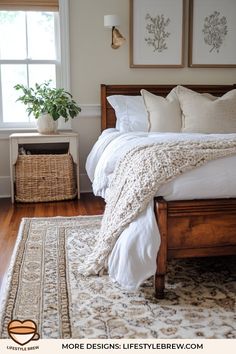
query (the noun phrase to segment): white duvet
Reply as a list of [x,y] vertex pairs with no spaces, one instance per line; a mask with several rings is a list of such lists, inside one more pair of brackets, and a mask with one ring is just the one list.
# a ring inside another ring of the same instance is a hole
[[[153,210],[153,203],[150,203],[147,209],[133,222],[125,229],[119,238],[109,258],[108,267],[109,274],[113,281],[117,282],[124,288],[130,290],[134,290],[146,279],[155,273],[156,267],[156,256],[160,243],[160,237]],[[121,133],[115,129],[108,129],[103,132],[94,146],[87,159],[86,168],[88,175],[93,184],[93,190],[95,195],[101,196],[106,200],[106,193],[109,187],[109,182],[117,162],[122,156],[134,146],[161,141],[170,141],[178,136],[183,140],[191,138],[193,140],[214,138],[223,139],[227,136],[223,134],[206,135],[198,134],[176,133],[143,133],[139,132],[125,133]],[[236,197],[236,157],[235,155],[208,162],[207,164],[185,173],[177,177],[173,180],[163,185],[159,190],[157,195],[162,196],[167,200],[177,200]],[[235,138],[236,134],[229,134]]]

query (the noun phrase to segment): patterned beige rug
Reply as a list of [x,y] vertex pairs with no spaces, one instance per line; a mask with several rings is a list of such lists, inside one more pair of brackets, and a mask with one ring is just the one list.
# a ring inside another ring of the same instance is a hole
[[166,298],[162,300],[156,300],[153,295],[152,280],[146,281],[138,292],[126,292],[110,281],[108,276],[84,278],[78,274],[77,269],[85,253],[90,252],[99,229],[101,217],[46,218],[29,218],[23,220],[19,233],[14,259],[15,259],[13,273],[9,272],[7,293],[7,284],[4,285],[5,293],[4,300],[1,305],[2,321],[0,332],[0,338],[8,338],[7,326],[11,319],[17,319],[21,320],[30,319],[36,322],[41,338],[167,338],[236,338],[235,322],[233,317],[235,308],[235,293],[233,276],[236,267],[232,257],[193,260],[172,262],[169,267]]

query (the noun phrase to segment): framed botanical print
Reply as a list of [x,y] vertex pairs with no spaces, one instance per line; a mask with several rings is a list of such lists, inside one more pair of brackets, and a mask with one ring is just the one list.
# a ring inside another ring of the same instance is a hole
[[236,0],[190,0],[189,17],[190,30],[189,43],[189,67],[236,67],[236,19]]
[[185,0],[130,0],[130,67],[135,68],[166,68],[170,67],[174,68],[183,67],[184,33],[184,20]]

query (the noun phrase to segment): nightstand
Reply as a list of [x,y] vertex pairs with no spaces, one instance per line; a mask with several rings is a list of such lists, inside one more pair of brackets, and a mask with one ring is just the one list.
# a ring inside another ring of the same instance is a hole
[[38,149],[38,151],[50,151],[50,153],[57,154],[60,149],[67,149],[71,156],[75,165],[76,175],[76,179],[78,195],[78,199],[80,198],[79,179],[79,155],[78,138],[78,134],[73,132],[58,132],[60,133],[47,135],[36,133],[15,133],[10,135],[10,166],[11,188],[11,194],[12,204],[15,200],[15,191],[14,187],[15,177],[15,166],[19,153],[19,148],[22,147],[27,150],[33,148],[31,147]]

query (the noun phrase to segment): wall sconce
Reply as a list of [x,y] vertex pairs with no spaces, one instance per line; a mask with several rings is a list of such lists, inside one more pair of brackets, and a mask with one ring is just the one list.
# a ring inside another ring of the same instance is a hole
[[104,27],[111,28],[112,30],[112,41],[111,46],[113,49],[117,49],[118,48],[124,43],[125,39],[116,27],[120,25],[120,20],[118,16],[116,15],[105,15],[104,18]]

